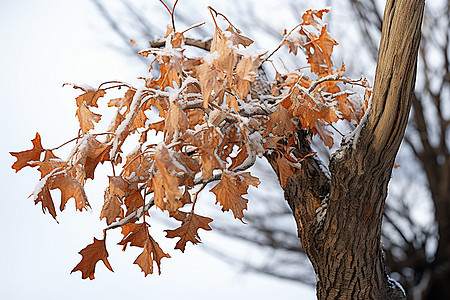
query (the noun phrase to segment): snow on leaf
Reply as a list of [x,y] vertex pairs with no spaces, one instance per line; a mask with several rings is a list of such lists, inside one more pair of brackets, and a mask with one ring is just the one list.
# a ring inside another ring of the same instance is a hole
[[301,25],[311,25],[317,28],[318,29],[320,29],[320,23],[315,20],[314,16],[320,19],[322,19],[324,13],[328,13],[329,11],[329,9],[325,9],[315,10],[309,9],[304,13],[303,13],[302,17],[303,23],[302,21]]
[[77,265],[71,272],[72,273],[76,271],[82,271],[82,278],[85,279],[89,277],[90,280],[94,279],[95,268],[98,261],[102,260],[105,265],[109,270],[113,271],[113,270],[108,260],[107,261],[108,254],[105,243],[105,239],[101,240],[94,238],[94,242],[83,249],[78,253],[82,255],[82,260]]
[[251,39],[243,35],[239,32],[237,31],[230,25],[226,30],[229,36],[228,39],[235,45],[241,45],[245,47],[247,47],[253,43],[254,41]]
[[84,93],[76,98],[76,104],[78,108],[84,104],[88,106],[98,107],[97,102],[99,98],[104,96],[105,94],[105,90],[88,90]]
[[55,189],[60,189],[61,193],[61,198],[60,211],[64,210],[65,206],[69,199],[74,198],[75,202],[75,206],[77,210],[81,211],[83,208],[90,207],[85,192],[81,183],[73,177],[72,173],[67,169],[68,165],[56,157],[52,152],[47,150],[44,161],[40,162],[34,162],[32,166],[38,166],[38,170],[41,172],[41,178],[33,194],[34,196],[35,204],[42,201],[43,209],[46,207],[55,219],[56,214],[53,207],[54,206],[52,197],[49,191]]
[[315,128],[320,138],[326,146],[330,149],[332,148],[334,143],[332,135],[333,135],[333,132],[332,132],[326,128],[326,126],[327,124],[323,121],[319,119],[316,121]]
[[[226,76],[231,77],[233,73],[233,68],[235,67],[238,57],[236,53],[234,48],[228,42],[229,38],[226,37],[228,36],[233,39],[234,34],[225,34],[221,29],[216,27],[215,34],[211,46],[210,52],[213,53],[217,51],[218,54],[213,62],[213,66],[218,69]],[[230,33],[230,31],[226,31],[226,33]]]
[[100,142],[91,135],[85,135],[85,140],[82,145],[79,145],[78,150],[75,157],[74,166],[80,166],[83,170],[83,177],[78,179],[82,184],[86,178],[94,179],[94,173],[98,163],[102,163],[109,160],[109,152],[112,146]]

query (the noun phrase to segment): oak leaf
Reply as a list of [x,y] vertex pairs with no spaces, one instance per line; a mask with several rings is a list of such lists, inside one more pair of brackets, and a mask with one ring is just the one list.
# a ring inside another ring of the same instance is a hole
[[34,162],[31,166],[38,166],[38,169],[41,173],[41,178],[37,185],[33,194],[34,198],[35,204],[41,202],[43,211],[48,210],[52,216],[56,219],[56,213],[54,209],[54,203],[49,190],[60,189],[61,193],[61,199],[60,212],[64,209],[66,204],[69,199],[74,198],[76,209],[81,211],[82,209],[90,206],[87,199],[85,192],[81,183],[77,181],[67,169],[67,163],[58,159],[51,151],[47,151],[43,162]]
[[85,279],[89,277],[91,280],[94,279],[95,267],[98,261],[102,260],[105,265],[109,270],[113,271],[113,270],[108,260],[107,261],[108,254],[105,243],[105,239],[101,240],[94,238],[94,242],[83,249],[78,253],[82,255],[82,260],[77,265],[71,272],[72,273],[76,271],[82,271],[82,278]]
[[170,256],[168,253],[164,253],[158,243],[148,234],[148,239],[144,247],[143,251],[137,258],[133,263],[139,266],[146,276],[149,274],[153,274],[153,262],[157,262],[156,263],[158,267],[158,272],[160,276],[161,270],[160,264],[163,257],[170,258]]
[[237,114],[240,110],[236,97],[228,93],[226,95],[226,103],[230,108],[234,109],[234,110]]
[[175,102],[171,104],[165,120],[164,126],[165,140],[166,144],[169,144],[173,138],[177,138],[176,134],[181,134],[188,129],[188,125],[189,121],[186,115],[178,103],[179,102]]
[[316,10],[308,9],[302,16],[303,22],[302,21],[301,25],[311,25],[318,29],[320,29],[320,23],[315,20],[314,16],[315,16],[320,19],[322,19],[324,13],[328,13],[329,11],[329,9],[324,9]]
[[197,77],[196,77],[200,83],[201,91],[203,99],[203,107],[206,108],[208,107],[208,103],[212,101],[222,94],[224,89],[223,84],[223,80],[219,76],[220,72],[215,68],[211,65],[209,61],[205,61],[196,67],[196,71]]
[[109,225],[116,221],[117,218],[123,218],[123,216],[124,212],[122,206],[121,208],[122,203],[119,200],[117,196],[113,195],[110,194],[110,188],[107,188],[105,192],[105,198],[103,206],[101,211],[100,218],[101,219],[106,218],[106,222],[108,226]]
[[166,237],[171,238],[179,237],[180,239],[176,244],[175,249],[180,249],[183,253],[185,250],[186,244],[188,241],[194,244],[200,243],[201,241],[198,235],[198,229],[211,230],[209,223],[213,221],[212,219],[207,217],[201,216],[191,212],[186,217],[183,221],[180,227],[173,230],[166,230]]
[[144,206],[145,203],[141,193],[139,189],[138,188],[138,184],[136,183],[131,183],[128,187],[127,195],[125,197],[124,202],[127,210],[126,215],[127,216],[138,209]]
[[278,170],[277,171],[280,182],[281,187],[285,190],[287,179],[290,178],[294,178],[295,172],[294,166],[293,168],[291,164],[291,163],[284,155],[280,155],[280,156],[276,158],[277,166]]
[[[223,78],[227,77],[231,79],[233,72],[233,70],[236,65],[238,58],[238,56],[235,51],[235,47],[231,46],[235,43],[231,40],[237,36],[234,34],[228,34],[233,31],[228,31],[227,30],[225,34],[220,28],[216,27],[215,34],[213,40],[211,44],[211,49],[210,51],[213,55],[217,50],[217,54],[213,62],[213,67],[217,68],[223,74]],[[232,42],[230,46],[229,40]]]
[[149,180],[151,175],[149,171],[152,165],[152,157],[142,152],[139,148],[128,155],[127,155],[124,169],[122,177],[129,182],[138,183],[143,183]]
[[160,65],[160,78],[154,83],[160,87],[160,90],[164,90],[167,86],[174,88],[174,84],[172,83],[175,82],[178,86],[179,84],[178,74],[175,68],[168,63],[167,63]]
[[228,38],[235,46],[241,45],[245,47],[247,47],[253,43],[254,41],[251,39],[241,34],[241,33],[238,29],[237,31],[230,25],[226,30],[227,32]]
[[152,180],[154,192],[154,204],[162,210],[167,210],[171,214],[175,212],[184,205],[180,199],[183,195],[182,191],[178,187],[178,180],[175,176],[168,173],[164,171],[158,170],[155,174]]
[[183,138],[186,144],[192,145],[196,147],[196,151],[200,154],[202,173],[203,179],[209,179],[213,174],[214,169],[222,169],[225,167],[225,163],[219,160],[216,154],[216,148],[219,146],[221,138],[221,134],[219,133],[217,128],[211,126],[194,134],[194,135],[185,134]]
[[89,131],[89,130],[94,129],[94,123],[100,122],[101,116],[102,115],[94,113],[88,109],[88,107],[84,103],[80,106],[79,106],[76,112],[80,125],[81,130],[84,134]]
[[197,124],[198,125],[205,123],[205,114],[203,110],[199,109],[193,109],[185,112],[187,117],[189,121],[188,123],[189,129],[195,130],[194,129]]
[[79,182],[84,183],[86,178],[94,179],[94,173],[98,163],[102,163],[109,160],[109,152],[112,146],[100,142],[92,136],[88,134],[86,134],[82,143],[78,147],[73,164],[77,167],[79,166],[83,173],[81,177],[76,176]]
[[269,115],[269,121],[263,135],[265,137],[271,134],[280,136],[284,136],[288,133],[293,132],[296,127],[291,120],[291,118],[287,110],[281,105],[279,105],[276,111]]
[[247,207],[248,200],[241,196],[248,193],[247,192],[249,185],[258,186],[260,182],[256,177],[251,176],[249,172],[242,173],[238,174],[231,172],[227,172],[222,174],[222,178],[220,182],[214,187],[210,191],[216,195],[216,205],[218,202],[222,206],[222,210],[225,211],[231,210],[235,218],[242,220],[243,216],[243,210],[248,208]]
[[321,120],[317,120],[317,121],[314,128],[317,132],[320,138],[326,146],[330,149],[333,147],[334,143],[333,137],[333,132],[332,132],[326,128],[326,126],[327,124]]
[[84,104],[88,106],[98,107],[97,102],[99,98],[104,96],[105,94],[105,90],[99,89],[101,90],[88,90],[84,93],[76,98],[76,103],[77,107],[79,107]]
[[10,152],[11,155],[16,157],[17,161],[13,163],[12,168],[17,172],[26,166],[30,166],[29,162],[38,161],[40,160],[41,153],[45,150],[44,149],[41,144],[41,138],[38,132],[35,137],[32,141],[33,147],[32,149],[19,152]]
[[121,227],[122,229],[123,238],[118,244],[123,246],[122,250],[124,251],[129,243],[131,244],[129,245],[143,248],[147,242],[148,238],[148,231],[146,223],[127,223]]

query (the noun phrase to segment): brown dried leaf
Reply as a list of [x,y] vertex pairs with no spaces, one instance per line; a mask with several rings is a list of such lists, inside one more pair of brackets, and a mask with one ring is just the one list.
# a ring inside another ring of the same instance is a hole
[[94,275],[96,263],[101,259],[105,265],[109,270],[113,271],[113,270],[107,259],[108,253],[106,249],[105,240],[97,240],[95,237],[93,244],[90,244],[78,253],[82,255],[82,259],[78,265],[70,272],[72,273],[76,271],[82,271],[82,278],[85,279],[89,277],[91,280],[94,279]]
[[122,229],[123,238],[118,244],[123,246],[122,250],[125,251],[126,248],[129,242],[131,246],[141,247],[142,249],[146,244],[148,240],[148,231],[146,223],[127,223],[121,227]]
[[169,86],[173,88],[174,88],[174,86],[173,82],[175,82],[178,86],[180,85],[178,77],[178,74],[175,68],[173,68],[168,62],[167,64],[163,64],[160,66],[160,70],[161,74],[159,79],[157,80],[155,84],[159,86],[161,91],[162,90],[166,89],[165,88]]
[[249,185],[258,186],[260,182],[256,177],[251,176],[249,172],[237,174],[231,172],[229,173],[223,173],[221,181],[214,187],[210,191],[216,195],[216,205],[218,202],[222,206],[222,210],[225,211],[231,210],[235,218],[242,220],[243,216],[243,210],[247,208],[247,202],[249,201],[241,196],[248,193],[247,192]]
[[100,142],[91,135],[87,135],[85,140],[82,145],[80,145],[77,151],[75,158],[74,165],[81,168],[83,172],[82,178],[78,178],[82,184],[86,178],[94,179],[94,173],[98,163],[102,163],[109,160],[109,152],[112,146]]
[[99,98],[104,96],[106,92],[104,92],[106,91],[101,89],[99,90],[88,90],[83,94],[77,97],[76,99],[76,103],[77,107],[79,107],[83,105],[83,104],[89,106],[98,107],[97,102]]
[[114,195],[110,193],[110,189],[108,188],[105,192],[105,197],[104,204],[101,211],[100,218],[101,219],[106,218],[106,222],[108,226],[109,225],[116,221],[117,218],[123,218],[124,214],[123,208],[120,206],[122,205],[117,196]]
[[325,9],[317,10],[308,9],[302,16],[303,22],[302,21],[301,25],[312,25],[317,28],[320,29],[320,23],[315,20],[314,17],[315,16],[320,19],[322,19],[324,13],[328,13],[329,11],[329,9]]
[[183,195],[182,191],[178,187],[178,180],[175,176],[171,175],[164,171],[158,170],[155,174],[152,180],[154,191],[154,204],[162,210],[167,210],[171,214],[175,212],[184,205],[180,199]]
[[177,243],[175,249],[180,249],[183,253],[185,250],[186,244],[188,241],[194,244],[201,243],[200,239],[198,235],[198,229],[211,230],[209,223],[213,221],[211,218],[201,216],[194,213],[189,213],[182,223],[181,226],[173,230],[166,230],[166,238],[172,238],[179,237],[180,239]]
[[233,44],[237,46],[240,45],[244,45],[242,46],[247,47],[250,45],[254,42],[253,40],[243,35],[238,31],[236,31],[231,25],[225,30],[228,31],[230,33],[228,38]]
[[19,152],[10,152],[11,155],[16,157],[17,161],[13,163],[12,168],[17,172],[26,166],[30,166],[29,162],[40,161],[40,156],[42,152],[44,149],[41,144],[41,138],[38,132],[35,137],[32,141],[33,147],[32,149]]
[[288,112],[282,105],[278,105],[278,107],[276,111],[269,115],[269,121],[263,135],[265,137],[272,133],[273,135],[284,136],[288,133],[290,133],[294,131],[296,127],[292,122],[290,116]]
[[189,121],[186,115],[178,103],[179,102],[174,102],[170,107],[167,115],[165,121],[164,131],[165,135],[165,140],[166,144],[169,144],[175,136],[174,135],[178,133],[181,134],[188,129],[188,125]]
[[133,263],[139,266],[146,276],[149,274],[153,274],[153,261],[155,261],[158,267],[159,276],[161,274],[161,270],[160,263],[162,258],[165,257],[170,258],[169,254],[163,252],[163,251],[157,242],[148,234],[148,240],[145,246],[143,251],[137,258]]
[[83,135],[84,134],[89,131],[89,130],[94,129],[94,122],[96,123],[100,121],[102,115],[91,112],[86,105],[87,104],[83,104],[77,108],[76,114],[78,118]]

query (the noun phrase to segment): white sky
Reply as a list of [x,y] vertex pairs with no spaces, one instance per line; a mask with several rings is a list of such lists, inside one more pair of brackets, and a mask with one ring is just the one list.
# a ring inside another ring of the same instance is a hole
[[[97,12],[95,8],[88,0],[74,1],[27,0],[8,1],[2,0],[0,4],[0,30],[2,45],[0,55],[0,87],[2,108],[0,112],[2,138],[0,155],[1,159],[2,204],[0,213],[2,246],[0,250],[0,299],[77,299],[83,298],[118,299],[144,296],[168,299],[184,298],[194,299],[314,299],[314,290],[297,284],[257,275],[239,274],[238,270],[203,252],[199,246],[188,245],[186,253],[181,255],[176,251],[169,251],[173,258],[162,260],[162,276],[152,275],[144,277],[138,266],[132,263],[139,253],[130,246],[124,254],[116,244],[120,239],[120,234],[108,236],[109,260],[115,272],[109,272],[100,261],[97,265],[95,281],[82,280],[80,272],[69,274],[72,269],[82,258],[77,252],[93,241],[93,237],[101,238],[101,225],[97,218],[103,201],[103,186],[87,185],[93,212],[74,213],[71,204],[59,216],[59,225],[48,215],[42,214],[41,205],[34,205],[32,200],[27,198],[32,192],[39,176],[36,170],[26,168],[17,174],[10,167],[15,160],[8,152],[30,149],[32,140],[37,130],[41,135],[44,147],[53,148],[76,135],[75,103],[74,99],[79,93],[68,87],[62,88],[64,82],[86,83],[95,86],[103,81],[119,79],[132,83],[144,68],[134,67],[126,58],[115,50],[107,47],[105,41],[115,38]],[[206,243],[210,240],[217,242],[217,236],[201,231],[202,240]],[[100,30],[103,39],[97,38]]]

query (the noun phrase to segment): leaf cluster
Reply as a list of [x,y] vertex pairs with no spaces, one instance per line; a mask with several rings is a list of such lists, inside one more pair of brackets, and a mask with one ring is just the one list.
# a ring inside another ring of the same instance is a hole
[[[198,229],[211,230],[211,218],[197,214],[195,206],[201,192],[209,184],[218,204],[223,211],[231,211],[235,219],[243,220],[248,201],[244,196],[250,186],[258,186],[261,181],[246,170],[253,165],[257,157],[275,151],[279,153],[280,183],[285,188],[286,181],[301,165],[301,161],[314,153],[300,154],[295,151],[298,141],[296,130],[306,130],[319,136],[326,146],[333,147],[333,136],[329,126],[341,119],[358,124],[364,113],[371,90],[365,79],[354,80],[344,77],[345,67],[335,68],[331,59],[332,50],[338,44],[329,34],[321,19],[328,10],[309,10],[303,14],[302,23],[284,35],[279,47],[269,54],[251,49],[252,40],[245,36],[226,19],[229,28],[223,29],[216,24],[216,18],[222,15],[210,8],[215,26],[215,31],[210,50],[201,57],[188,57],[185,53],[185,31],[177,32],[170,25],[165,38],[165,47],[141,50],[140,55],[152,58],[148,76],[142,78],[142,86],[135,87],[119,82],[107,82],[94,89],[73,85],[83,93],[76,98],[79,135],[71,141],[76,144],[67,159],[63,160],[54,154],[56,149],[44,149],[38,132],[31,150],[10,153],[18,159],[11,167],[17,171],[27,166],[35,167],[42,175],[32,196],[36,204],[41,203],[43,209],[56,219],[55,203],[50,191],[56,189],[61,191],[60,212],[64,209],[67,202],[73,198],[79,211],[90,206],[83,188],[87,179],[93,179],[98,164],[108,162],[112,165],[100,218],[106,221],[105,236],[81,250],[82,260],[73,270],[82,272],[82,278],[94,278],[95,265],[101,259],[111,271],[105,244],[107,230],[121,227],[123,238],[119,243],[125,251],[127,245],[142,248],[142,252],[135,261],[146,275],[154,272],[154,261],[159,271],[162,257],[169,257],[149,233],[146,217],[150,216],[152,207],[165,211],[181,225],[166,231],[166,237],[178,239],[175,248],[184,252],[188,242],[195,244],[200,242]],[[308,74],[299,69],[282,73],[275,69],[275,78],[270,82],[260,74],[263,66],[281,45],[287,45],[293,55],[300,51],[306,55]],[[107,132],[96,132],[96,125],[105,114],[96,110],[110,89],[126,89],[122,97],[109,100],[108,105],[114,112]],[[138,141],[131,152],[124,154],[125,145],[134,135]],[[352,89],[353,85],[366,89],[365,97],[358,97]],[[158,66],[159,76],[154,78],[154,66]],[[155,136],[162,142],[155,143]]]

